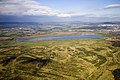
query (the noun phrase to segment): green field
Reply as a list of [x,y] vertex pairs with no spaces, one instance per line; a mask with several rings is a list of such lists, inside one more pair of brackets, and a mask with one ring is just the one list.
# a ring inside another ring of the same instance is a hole
[[114,77],[112,73],[115,69],[119,69],[120,67],[120,47],[116,47],[112,46],[112,43],[104,39],[82,39],[62,40],[45,41],[29,42],[17,42],[11,39],[7,38],[0,40],[0,80],[114,80]]

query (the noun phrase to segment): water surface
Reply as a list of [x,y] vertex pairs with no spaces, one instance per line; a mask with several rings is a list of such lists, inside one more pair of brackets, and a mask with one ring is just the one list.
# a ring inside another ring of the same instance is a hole
[[21,38],[17,39],[17,41],[22,42],[36,41],[45,40],[60,40],[69,39],[73,39],[86,38],[105,38],[103,36],[93,35],[74,35],[72,36],[52,36],[42,37],[28,38]]

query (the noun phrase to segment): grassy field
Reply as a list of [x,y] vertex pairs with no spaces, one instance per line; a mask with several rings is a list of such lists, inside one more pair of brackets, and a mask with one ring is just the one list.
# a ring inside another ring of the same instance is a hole
[[82,39],[62,40],[45,41],[29,42],[17,42],[11,39],[7,38],[1,40],[0,45],[0,80],[114,80],[114,77],[112,73],[115,69],[119,69],[120,67],[120,47],[116,47],[112,46],[112,43],[104,39]]

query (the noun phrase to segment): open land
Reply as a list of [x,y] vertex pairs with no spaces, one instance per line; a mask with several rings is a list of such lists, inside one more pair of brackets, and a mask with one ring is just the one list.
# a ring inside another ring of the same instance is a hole
[[113,71],[120,68],[120,47],[113,46],[112,42],[108,41],[104,39],[81,39],[61,40],[44,41],[28,42],[17,42],[13,39],[9,38],[4,38],[4,41],[1,37],[0,48],[0,79],[9,80],[114,80]]

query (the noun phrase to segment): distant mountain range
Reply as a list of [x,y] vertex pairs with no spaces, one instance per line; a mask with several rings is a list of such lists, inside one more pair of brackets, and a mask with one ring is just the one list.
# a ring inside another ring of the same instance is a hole
[[116,24],[113,22],[104,22],[101,24]]
[[[0,24],[29,24],[29,25],[41,25],[41,24],[64,24],[64,23],[73,23],[74,24],[74,23],[81,23],[81,24],[84,23],[85,24],[85,23],[91,23],[91,22],[80,22],[80,21],[73,21],[73,22],[0,22]],[[120,22],[100,22],[96,24],[120,24]],[[93,22],[92,23],[93,23]],[[96,22],[95,22],[96,23]]]
[[120,22],[102,22],[102,24],[120,24]]

